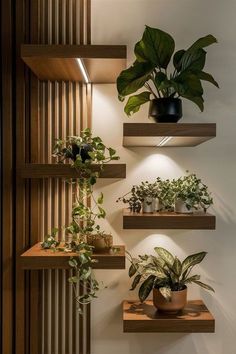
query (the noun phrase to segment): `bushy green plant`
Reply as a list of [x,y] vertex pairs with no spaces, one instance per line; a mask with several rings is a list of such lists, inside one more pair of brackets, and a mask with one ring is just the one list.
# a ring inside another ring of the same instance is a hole
[[197,175],[193,173],[188,175],[184,176],[172,181],[172,189],[174,193],[175,200],[182,200],[185,204],[187,209],[189,210],[193,208],[197,210],[201,208],[205,211],[213,204],[213,199],[210,194],[206,185],[202,183],[201,179],[196,176]]
[[[218,84],[210,74],[203,71],[206,59],[206,52],[203,48],[217,42],[216,38],[212,35],[208,35],[199,39],[190,46],[187,50],[181,49],[174,53],[175,47],[174,39],[167,33],[159,29],[146,26],[142,39],[136,43],[134,50],[136,59],[132,66],[121,72],[117,80],[117,87],[120,101],[124,101],[125,97],[131,95],[144,87],[145,91],[129,97],[124,109],[128,116],[138,111],[142,105],[154,98],[169,97],[182,97],[193,102],[203,111],[204,108],[203,89],[201,81],[207,81],[219,88]],[[169,73],[167,69],[173,55],[173,61],[174,71]]]
[[129,276],[130,278],[134,277],[130,290],[134,290],[140,283],[139,294],[139,298],[142,303],[146,299],[154,288],[158,289],[167,300],[171,300],[171,291],[180,291],[186,288],[189,284],[194,283],[207,290],[214,291],[212,287],[200,281],[200,275],[190,275],[194,266],[202,262],[207,253],[205,252],[200,252],[189,256],[182,262],[175,256],[165,249],[161,247],[155,247],[156,256],[150,255],[141,255],[134,259],[128,252],[128,257],[131,263],[129,270]]

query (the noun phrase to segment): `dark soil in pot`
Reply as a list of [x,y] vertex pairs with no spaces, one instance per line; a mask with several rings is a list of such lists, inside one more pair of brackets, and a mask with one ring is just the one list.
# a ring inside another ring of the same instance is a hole
[[181,119],[182,115],[182,101],[178,98],[161,98],[157,99],[151,100],[149,108],[149,117],[153,118],[154,121],[158,123],[175,123],[179,121]]

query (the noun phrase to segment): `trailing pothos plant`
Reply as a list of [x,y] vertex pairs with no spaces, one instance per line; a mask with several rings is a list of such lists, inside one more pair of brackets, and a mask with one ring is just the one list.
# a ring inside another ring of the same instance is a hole
[[[71,221],[69,225],[64,226],[64,229],[67,241],[61,244],[57,239],[57,235],[58,229],[53,229],[51,234],[47,235],[41,244],[43,249],[50,249],[56,252],[63,252],[74,253],[77,255],[70,258],[69,264],[73,271],[73,275],[69,278],[69,282],[72,283],[74,290],[79,312],[82,313],[82,305],[86,305],[92,301],[100,287],[100,285],[96,279],[92,271],[92,265],[94,261],[92,257],[94,247],[87,243],[87,236],[99,236],[103,237],[105,233],[101,229],[98,221],[105,218],[106,213],[103,207],[103,195],[102,193],[95,199],[93,188],[96,181],[102,171],[104,164],[114,160],[120,159],[113,148],[107,148],[100,137],[93,137],[90,129],[85,129],[80,136],[69,137],[65,140],[57,139],[53,155],[58,158],[58,162],[63,163],[66,159],[78,173],[78,178],[74,178],[67,181],[68,183],[72,184],[74,193],[71,217]],[[76,287],[77,282],[83,286],[84,290],[81,295],[77,296]],[[98,166],[94,171],[93,164]]]
[[134,290],[140,283],[139,294],[139,298],[142,303],[145,300],[153,289],[157,287],[166,300],[171,300],[171,291],[180,291],[186,288],[189,284],[194,283],[207,290],[214,291],[212,287],[200,281],[200,275],[190,275],[194,266],[202,262],[207,253],[205,252],[200,252],[189,256],[182,262],[175,256],[165,249],[161,247],[155,247],[156,256],[150,255],[141,255],[134,259],[128,252],[128,257],[131,263],[129,270],[129,276],[130,278],[134,277],[130,290]]
[[183,176],[177,179],[172,181],[172,189],[174,193],[174,197],[176,201],[180,200],[184,202],[188,210],[192,209],[199,210],[201,207],[205,212],[213,203],[213,199],[209,191],[207,186],[193,173]]
[[[140,106],[153,99],[182,97],[193,102],[203,111],[204,105],[202,81],[207,81],[219,88],[218,84],[214,79],[212,75],[203,71],[206,59],[206,52],[204,48],[218,41],[211,35],[204,36],[196,41],[186,50],[182,49],[175,52],[175,42],[171,35],[159,29],[146,26],[141,40],[135,44],[134,52],[136,59],[132,66],[121,72],[117,80],[117,87],[120,101],[124,101],[126,96],[130,96],[124,108],[125,113],[129,116],[133,113],[139,111]],[[167,71],[173,54],[173,64],[174,68],[173,72]],[[133,94],[141,89],[145,89],[142,92],[134,95]]]

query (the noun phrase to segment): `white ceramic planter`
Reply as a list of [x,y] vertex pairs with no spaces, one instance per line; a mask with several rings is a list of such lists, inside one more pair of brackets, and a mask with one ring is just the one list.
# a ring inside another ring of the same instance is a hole
[[154,198],[148,197],[147,198],[146,197],[142,203],[142,209],[143,213],[152,213],[154,212],[153,203],[153,199]]
[[193,208],[189,209],[186,206],[185,202],[179,199],[175,201],[175,211],[176,213],[191,214],[193,213]]
[[161,205],[158,198],[154,198],[153,201],[153,210],[154,212],[158,212],[161,208]]

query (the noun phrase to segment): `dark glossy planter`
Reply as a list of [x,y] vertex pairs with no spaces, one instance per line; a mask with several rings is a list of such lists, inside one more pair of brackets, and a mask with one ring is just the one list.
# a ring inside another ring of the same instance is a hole
[[179,121],[181,119],[182,115],[182,101],[178,98],[158,98],[160,99],[155,99],[150,102],[149,111],[149,117],[153,118],[155,122],[160,123],[175,123]]
[[76,160],[76,155],[80,155],[83,163],[86,161],[84,160],[90,160],[91,158],[88,153],[92,151],[92,146],[88,144],[82,144],[80,148],[77,144],[73,144],[72,147],[72,152],[73,156],[72,158],[74,162]]

